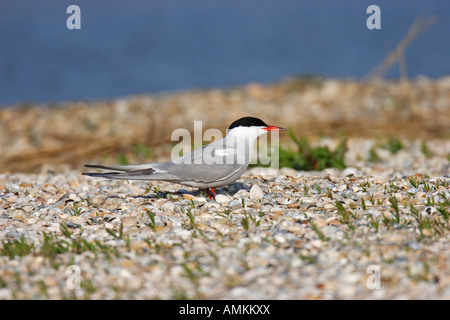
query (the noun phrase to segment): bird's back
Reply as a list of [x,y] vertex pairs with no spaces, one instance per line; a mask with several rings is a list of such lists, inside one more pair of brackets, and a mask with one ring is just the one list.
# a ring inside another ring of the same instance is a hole
[[164,165],[168,173],[179,178],[184,181],[184,184],[196,187],[213,187],[226,185],[234,181],[240,177],[248,166],[251,155],[247,150],[241,150],[232,139],[226,137],[222,139],[197,149],[189,154],[184,156]]

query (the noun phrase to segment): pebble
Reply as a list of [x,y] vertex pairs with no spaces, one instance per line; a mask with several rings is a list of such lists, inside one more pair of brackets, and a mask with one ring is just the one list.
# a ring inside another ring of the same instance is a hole
[[228,203],[228,207],[232,208],[233,209],[234,209],[242,207],[242,200],[233,200]]
[[130,217],[126,217],[122,218],[122,222],[124,227],[131,227],[136,226],[137,222],[137,220],[135,216],[128,216]]
[[258,202],[262,200],[263,196],[263,192],[260,187],[256,184],[255,184],[251,187],[250,192],[250,194],[249,195],[251,200],[255,202]]
[[215,201],[221,205],[228,205],[228,204],[232,199],[231,197],[224,195],[221,194],[217,194],[215,197]]
[[190,201],[196,198],[195,196],[190,194],[184,193],[183,196],[184,199]]
[[[0,174],[0,217],[0,242],[25,239],[36,245],[33,253],[22,252],[11,259],[5,249],[0,249],[0,280],[20,276],[20,288],[7,280],[0,294],[8,299],[60,299],[68,297],[66,266],[78,265],[91,290],[85,290],[76,298],[99,299],[233,299],[340,299],[345,298],[368,299],[396,299],[400,297],[413,299],[446,298],[445,281],[449,272],[450,234],[438,204],[445,205],[442,195],[448,199],[448,163],[445,152],[430,159],[423,157],[419,148],[413,146],[398,155],[384,154],[381,163],[369,164],[356,157],[356,152],[372,148],[373,140],[349,141],[350,167],[345,170],[329,169],[323,172],[311,172],[257,168],[249,169],[237,183],[219,189],[214,199],[198,195],[194,190],[178,190],[179,186],[166,182],[158,183],[162,194],[146,194],[147,182],[105,181],[84,177],[77,170],[60,173]],[[71,241],[84,240],[91,244],[100,243],[94,252],[80,248],[53,254],[51,262],[42,252],[43,232],[57,240]],[[368,268],[373,265],[381,267],[383,291],[370,290],[365,286]],[[416,188],[411,185],[407,177],[423,174],[422,183]],[[398,202],[400,224],[389,200],[395,196]],[[448,148],[446,141],[429,146],[435,150]],[[340,202],[349,216],[342,215],[335,206],[336,202]],[[62,234],[62,223],[68,225],[71,239]],[[433,228],[419,228],[419,219],[432,224]],[[402,157],[410,158],[403,167],[398,165]],[[411,212],[410,203],[418,211],[419,217]],[[81,214],[74,215],[74,207],[81,208]],[[431,190],[424,190],[425,182],[431,185]],[[424,254],[428,262],[424,267]]]

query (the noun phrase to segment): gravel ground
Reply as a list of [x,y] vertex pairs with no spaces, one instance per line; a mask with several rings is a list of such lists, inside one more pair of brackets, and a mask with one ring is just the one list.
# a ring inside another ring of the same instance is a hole
[[376,144],[375,140],[350,138],[348,142],[347,169],[304,172],[291,169],[251,168],[235,184],[219,189],[215,199],[209,199],[197,190],[162,182],[105,181],[82,176],[78,170],[49,167],[36,173],[5,173],[0,175],[0,299],[50,299],[73,298],[104,299],[338,299],[450,299],[450,249],[449,208],[450,192],[449,141],[444,139],[428,140],[429,153],[424,154],[420,141],[403,141],[404,148],[395,153],[379,148],[377,163],[369,158],[369,150]]

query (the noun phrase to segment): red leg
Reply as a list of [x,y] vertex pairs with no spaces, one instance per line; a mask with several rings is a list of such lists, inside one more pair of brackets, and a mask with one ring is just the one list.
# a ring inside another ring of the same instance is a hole
[[214,189],[215,188],[206,188],[206,191],[210,200],[211,199],[213,198],[214,195],[215,197],[216,193]]

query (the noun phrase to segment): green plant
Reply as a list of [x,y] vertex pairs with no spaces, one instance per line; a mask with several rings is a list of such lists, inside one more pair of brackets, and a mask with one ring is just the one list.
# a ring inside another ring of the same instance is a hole
[[68,252],[79,254],[86,251],[90,251],[97,257],[97,253],[104,253],[107,260],[110,260],[112,256],[117,257],[119,256],[119,251],[114,247],[107,246],[98,240],[92,242],[79,237],[73,238],[66,224],[60,224],[61,231],[65,239],[59,239],[56,235],[43,233],[42,242],[38,245],[28,241],[24,238],[17,240],[3,240],[0,255],[8,256],[11,259],[17,256],[25,256],[31,254],[43,257],[50,262],[53,267],[57,268],[59,264],[56,258],[59,255]]
[[369,151],[369,159],[367,159],[371,162],[380,162],[381,160],[381,159],[376,151],[377,150],[373,147],[371,147]]
[[249,220],[247,215],[245,215],[241,220],[241,224],[243,228],[246,232],[247,234],[249,231]]
[[391,204],[392,209],[394,210],[395,222],[398,224],[400,224],[400,214],[398,204],[397,198],[393,197],[389,199],[389,201]]
[[450,185],[449,182],[450,181],[448,181],[444,179],[445,180],[438,179],[439,182],[437,182],[438,186],[447,187]]
[[130,164],[130,163],[127,157],[124,153],[120,153],[117,157],[118,158],[118,162],[122,165],[126,165]]
[[445,206],[450,206],[450,199],[447,198],[444,192],[440,193],[437,195],[443,199],[443,202]]
[[156,195],[158,199],[163,198],[164,198],[164,193],[161,191],[159,186],[154,186],[152,189],[152,190]]
[[225,209],[223,213],[218,213],[217,215],[221,217],[226,218],[228,220],[232,219],[231,218],[230,214],[231,212],[231,210],[229,209]]
[[315,223],[311,221],[311,227],[313,231],[317,234],[318,238],[322,241],[326,241],[329,239],[327,238],[326,238],[323,232],[319,229]]
[[111,235],[116,239],[124,239],[123,224],[123,222],[122,221],[119,227],[119,232],[116,234],[113,229],[105,228],[106,232]]
[[385,148],[389,150],[392,154],[395,154],[403,148],[403,145],[400,139],[389,138],[385,146]]
[[410,178],[408,179],[410,183],[413,187],[418,188],[420,184],[419,180],[416,179],[412,177],[408,177]]
[[445,204],[439,203],[438,208],[436,208],[438,212],[442,215],[447,225],[447,229],[449,227],[449,223],[450,215],[448,206],[443,205]]
[[421,146],[421,150],[423,155],[427,158],[431,158],[433,155],[433,154],[429,148],[426,142],[424,141],[422,141]]
[[345,137],[333,151],[324,146],[312,147],[305,137],[296,138],[291,129],[289,129],[288,133],[291,140],[295,143],[297,150],[293,151],[282,148],[279,151],[279,161],[280,167],[290,167],[299,170],[321,170],[332,167],[340,169],[347,168],[344,159],[345,153],[347,150],[346,139]]
[[189,219],[190,225],[191,228],[195,229],[196,227],[195,216],[191,211],[190,207],[189,209],[186,210],[187,215]]
[[150,157],[154,154],[153,153],[152,149],[148,147],[144,144],[142,142],[138,142],[133,145],[133,154],[137,157],[141,159],[145,159]]
[[320,195],[322,190],[321,189],[320,185],[319,184],[315,184],[315,188],[318,194]]
[[371,215],[369,222],[370,226],[374,228],[375,232],[378,232],[379,228],[380,221],[374,217],[372,216]]
[[341,216],[341,219],[338,220],[343,224],[350,224],[351,220],[352,216],[353,218],[353,213],[350,211],[345,209],[340,201],[336,200],[338,201],[335,201],[335,206],[337,207],[338,211]]
[[365,201],[362,197],[361,199],[361,205],[363,210],[366,211],[367,210],[366,206]]
[[314,256],[310,254],[304,255],[305,254],[300,254],[299,256],[301,260],[308,264],[315,264],[317,261],[317,256]]
[[74,203],[73,208],[74,209],[69,209],[69,214],[72,216],[79,216],[82,212],[82,208],[79,208],[77,205],[77,203]]
[[0,255],[4,256],[8,256],[11,260],[12,259],[16,256],[25,256],[31,253],[35,250],[35,247],[33,243],[29,243],[23,236],[20,240],[13,239],[13,240],[10,239],[6,240],[2,240],[2,247],[0,250]]
[[146,213],[150,221],[148,225],[151,229],[155,229],[156,228],[155,215],[152,210],[148,210],[147,208]]
[[436,190],[436,187],[428,182],[426,181],[424,181],[424,188],[426,192],[431,192]]

